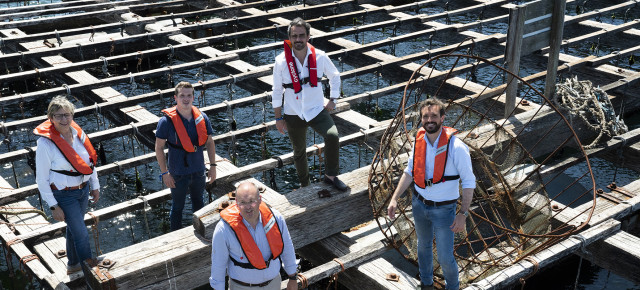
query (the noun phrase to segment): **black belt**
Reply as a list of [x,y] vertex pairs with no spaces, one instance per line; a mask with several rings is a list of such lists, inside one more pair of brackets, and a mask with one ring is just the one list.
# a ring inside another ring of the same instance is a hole
[[433,206],[437,207],[438,206],[442,206],[450,204],[457,202],[457,199],[450,200],[446,201],[441,201],[439,202],[428,200],[423,197],[418,193],[417,192],[415,193],[419,201],[428,206]]
[[[300,81],[300,85],[304,85],[308,83],[309,83],[309,79],[307,76],[306,78],[302,78]],[[293,87],[293,83],[289,83],[287,84],[283,84],[284,89],[285,88],[292,89],[295,87]]]
[[273,279],[257,284],[247,283],[237,280],[233,278],[229,278],[233,281],[238,284],[242,286],[249,287],[262,287],[266,286],[272,282],[273,280]]

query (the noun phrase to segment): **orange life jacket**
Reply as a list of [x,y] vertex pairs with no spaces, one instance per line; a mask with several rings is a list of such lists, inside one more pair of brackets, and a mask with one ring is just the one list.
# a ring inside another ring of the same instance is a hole
[[[196,107],[192,106],[192,113],[195,120],[198,138],[198,145],[193,145],[184,125],[177,111],[176,106],[162,110],[163,113],[170,118],[173,124],[177,134],[183,150],[192,153],[197,151],[197,146],[201,146],[203,146],[206,142],[208,137],[206,125],[204,121],[204,117],[201,113]],[[173,147],[181,148],[177,146]]]
[[71,120],[71,126],[77,131],[77,135],[87,151],[90,159],[90,164],[87,164],[77,153],[69,143],[63,139],[50,120],[46,120],[46,121],[37,126],[33,131],[34,134],[50,139],[63,154],[65,158],[77,172],[57,170],[51,170],[59,173],[71,176],[89,175],[93,173],[94,165],[97,159],[97,154],[88,137],[77,123]]
[[262,222],[272,255],[270,259],[265,263],[263,256],[244,223],[237,204],[234,204],[224,209],[220,214],[221,218],[230,225],[236,235],[244,253],[250,263],[243,263],[231,258],[235,265],[245,268],[254,269],[266,269],[269,265],[270,261],[276,259],[282,254],[284,245],[279,226],[269,206],[265,203],[261,202],[259,209],[262,218]]
[[453,176],[444,176],[448,154],[448,149],[451,138],[451,136],[457,133],[457,130],[453,128],[442,126],[441,134],[440,134],[435,157],[433,179],[426,179],[426,143],[424,136],[426,132],[424,128],[420,128],[417,133],[415,140],[414,154],[413,159],[413,177],[416,185],[421,188],[450,180],[454,180],[460,178],[459,175]]
[[[291,77],[292,83],[293,88],[295,93],[299,93],[302,89],[301,82],[293,55],[291,51],[292,47],[291,41],[285,39],[284,43],[285,61],[286,59],[287,68]],[[316,55],[314,46],[308,43],[307,42],[307,47],[310,49],[311,53],[308,59],[309,78],[309,82],[312,87],[317,87],[317,72]]]

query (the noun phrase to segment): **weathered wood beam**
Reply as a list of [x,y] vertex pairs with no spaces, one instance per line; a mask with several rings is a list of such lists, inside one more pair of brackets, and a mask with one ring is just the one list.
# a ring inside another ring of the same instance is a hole
[[611,271],[616,274],[636,284],[640,284],[640,272],[637,271],[640,264],[640,238],[637,237],[624,231],[619,232],[597,241],[586,247],[588,253],[581,251],[577,251],[577,254],[586,259],[587,259],[601,267]]
[[[405,260],[400,254],[393,250],[389,252],[384,252],[385,256],[378,255],[359,265],[350,268],[338,274],[338,282],[349,289],[414,289],[420,282],[414,277],[417,270],[414,265]],[[314,265],[330,264],[332,258],[336,258],[343,262],[342,258],[349,254],[356,253],[373,244],[385,243],[386,239],[375,220],[366,225],[346,232],[336,234],[301,248],[297,249],[297,254]],[[385,279],[386,275],[391,273],[398,275],[399,281],[392,281]],[[406,265],[416,272],[409,273],[404,271]]]
[[[146,34],[132,35],[110,40],[100,40],[85,44],[82,49],[91,49],[108,51],[111,45],[120,45],[144,41],[155,38],[164,38],[170,35],[180,33],[176,31],[162,31],[158,32],[154,32]],[[19,61],[23,59],[37,58],[68,53],[77,53],[77,46],[73,45],[58,47],[45,50],[32,51],[11,53],[0,55],[0,62],[5,62],[10,65],[14,65]]]
[[113,9],[91,12],[72,14],[65,15],[54,17],[39,18],[35,19],[22,20],[7,22],[0,22],[0,29],[16,28],[21,27],[39,25],[54,25],[58,23],[71,23],[84,19],[89,19],[97,17],[103,17],[119,15],[130,11],[127,7],[116,7]]
[[[211,234],[201,235],[191,227],[173,232],[169,235],[165,235],[105,254],[109,258],[117,262],[108,272],[113,277],[118,288],[144,287],[156,284],[176,283],[182,287],[189,288],[205,284],[207,277],[201,277],[195,281],[188,281],[185,275],[187,272],[210,269],[210,242]],[[351,190],[344,193],[335,193],[332,197],[319,199],[316,191],[330,188],[321,182],[290,193],[285,197],[270,193],[268,203],[278,210],[285,216],[295,247],[299,247],[356,225],[371,218],[371,211],[367,191],[367,178],[368,166],[339,176],[350,186]],[[220,219],[214,207],[218,206],[215,201],[194,214],[212,213],[202,218],[207,220]],[[349,215],[348,219],[335,218],[342,215]],[[171,269],[167,276],[167,266]]]
[[[93,59],[90,60],[67,64],[63,64],[59,66],[42,68],[35,70],[31,70],[9,74],[0,75],[0,82],[8,82],[22,80],[39,77],[46,77],[67,72],[85,69],[88,67],[96,67],[104,65],[104,60],[100,59]],[[111,64],[140,59],[152,56],[163,55],[168,55],[171,51],[171,47],[163,47],[130,53],[107,57],[104,58],[108,64]],[[199,47],[206,46],[207,43],[203,41],[190,42],[192,43],[174,45],[173,48],[174,52],[189,51],[193,51]]]
[[94,3],[79,3],[80,5],[73,6],[63,5],[66,7],[55,7],[60,5],[43,4],[35,5],[23,6],[12,8],[0,9],[0,20],[27,18],[52,14],[56,14],[73,13],[78,11],[89,12],[112,9],[117,7],[129,5],[129,4],[144,3],[144,0],[124,0],[115,2],[90,1]]
[[[257,21],[275,17],[282,17],[294,14],[297,16],[303,13],[308,14],[318,10],[329,9],[343,5],[356,3],[356,0],[341,0],[334,2],[303,7],[299,5],[271,10],[268,14],[241,16],[242,17],[223,19],[214,19],[209,21],[183,25],[179,25],[177,28],[183,33],[194,30],[199,30],[211,28],[221,27],[238,23],[242,23],[248,21]],[[156,20],[167,20],[172,18],[171,14],[162,16],[156,16]]]
[[[78,1],[68,1],[52,3],[45,3],[33,5],[18,6],[5,8],[0,8],[0,14],[4,14],[24,12],[28,11],[39,10],[52,9],[56,9],[64,7],[81,7],[81,5],[94,4],[98,4],[104,1],[102,0],[82,0]],[[0,3],[3,2],[5,1],[0,1]]]
[[[119,23],[115,23],[96,25],[89,27],[76,28],[72,29],[58,30],[57,32],[60,37],[74,36],[79,34],[83,34],[95,32],[101,32],[124,27],[125,28],[135,26],[140,26],[155,22],[155,19],[151,18],[139,18],[135,20],[130,20]],[[9,31],[3,38],[5,45],[18,42],[26,42],[41,39],[48,39],[56,37],[56,31],[50,31],[30,34],[28,35],[13,36],[10,32],[12,30],[4,30]],[[59,2],[63,4],[68,2]]]
[[[342,265],[334,261],[328,262],[304,272],[302,274],[307,280],[307,284],[310,285],[321,280],[329,277],[335,274],[339,274],[343,271],[359,265],[379,256],[391,248],[381,241],[367,246],[360,250],[359,251],[347,254],[336,259],[342,261]],[[285,289],[287,285],[287,281],[283,281],[280,288]],[[298,286],[300,287],[304,286],[298,278]],[[359,285],[359,287],[363,287],[365,285]]]
[[[179,71],[202,67],[210,65],[223,63],[237,58],[237,56],[231,55],[226,55],[215,58],[179,64],[168,67],[164,67],[145,71],[128,75],[120,75],[102,79],[96,82],[74,84],[68,85],[70,92],[74,94],[102,87],[131,82],[130,81],[131,78],[147,78],[161,76],[165,74],[179,72]],[[26,101],[39,99],[44,96],[48,97],[61,94],[63,95],[67,93],[66,87],[58,87],[34,92],[0,98],[0,102],[7,104],[15,104],[21,101]],[[265,69],[254,72],[248,75],[255,77],[269,74],[271,72]],[[202,82],[208,85],[213,83],[220,82],[220,79]],[[241,76],[246,78],[246,74]]]

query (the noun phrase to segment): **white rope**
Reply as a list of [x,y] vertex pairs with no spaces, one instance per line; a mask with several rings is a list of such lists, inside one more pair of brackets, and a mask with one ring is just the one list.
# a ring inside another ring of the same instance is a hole
[[610,139],[614,136],[626,133],[628,129],[621,117],[616,115],[612,104],[606,92],[598,87],[594,88],[590,81],[578,81],[577,77],[567,79],[564,83],[556,84],[556,94],[552,100],[555,105],[566,110],[569,114],[570,119],[576,118],[580,119],[585,126],[599,135],[588,145],[584,147],[587,149],[594,148],[606,134]]

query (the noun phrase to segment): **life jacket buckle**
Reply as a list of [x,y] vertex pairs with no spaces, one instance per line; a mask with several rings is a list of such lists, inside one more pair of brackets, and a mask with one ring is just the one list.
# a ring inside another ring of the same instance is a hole
[[197,152],[198,148],[198,146],[194,145],[194,151],[192,152]]
[[425,179],[425,184],[427,187],[431,187],[433,184],[432,180],[431,179],[427,179],[426,181]]

